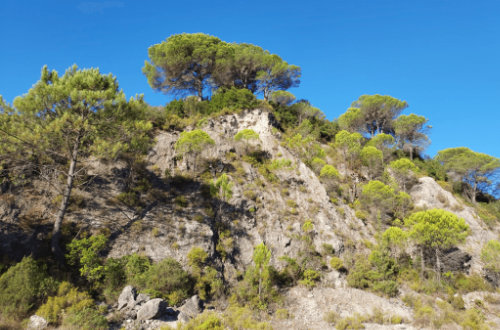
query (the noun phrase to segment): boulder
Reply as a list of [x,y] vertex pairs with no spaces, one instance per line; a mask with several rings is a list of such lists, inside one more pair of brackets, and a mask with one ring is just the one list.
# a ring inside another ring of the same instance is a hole
[[162,316],[166,311],[167,307],[167,303],[163,299],[159,298],[155,298],[150,300],[141,306],[137,313],[137,320],[149,320],[158,318]]
[[203,304],[202,302],[197,295],[194,295],[183,304],[179,309],[181,313],[183,318],[193,318],[195,317],[203,311]]
[[150,300],[151,299],[149,295],[143,293],[139,293],[136,298],[135,300],[135,304],[138,305],[140,305]]
[[129,285],[124,288],[121,293],[118,299],[118,305],[117,309],[120,310],[127,306],[132,308],[135,304],[135,299],[137,295],[136,289],[133,287]]
[[27,329],[36,330],[44,329],[47,328],[48,324],[47,320],[44,319],[44,318],[37,315],[34,315],[30,317],[29,322],[27,326]]

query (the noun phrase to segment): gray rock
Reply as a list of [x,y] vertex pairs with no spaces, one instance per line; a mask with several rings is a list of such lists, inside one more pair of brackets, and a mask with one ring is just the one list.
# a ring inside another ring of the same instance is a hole
[[127,306],[132,308],[135,304],[135,299],[137,295],[136,289],[133,287],[129,285],[124,288],[121,293],[118,299],[118,310],[120,310]]
[[47,320],[44,319],[44,318],[37,315],[34,315],[30,317],[29,322],[27,326],[27,329],[31,329],[35,330],[43,329],[47,328],[48,324]]
[[159,318],[165,312],[167,307],[167,303],[163,299],[159,298],[154,299],[150,300],[141,306],[137,313],[137,320],[149,320]]
[[193,318],[195,317],[203,311],[203,306],[202,302],[197,295],[194,295],[183,304],[179,309],[181,313],[182,317]]
[[193,318],[191,317],[186,314],[182,312],[180,312],[177,317],[177,320],[181,322],[182,323],[186,323],[188,322]]
[[149,295],[143,293],[139,293],[136,298],[135,301],[136,305],[140,305],[150,300],[151,299]]

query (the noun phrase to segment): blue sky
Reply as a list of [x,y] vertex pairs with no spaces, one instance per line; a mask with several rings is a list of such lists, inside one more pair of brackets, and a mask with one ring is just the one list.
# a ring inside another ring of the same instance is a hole
[[405,113],[413,112],[428,117],[433,128],[430,135],[432,143],[426,152],[431,155],[444,148],[462,146],[500,157],[500,19],[500,0],[472,0],[398,1],[394,0],[294,1],[251,0],[213,1],[105,1],[52,0],[36,1],[1,0],[0,5],[0,94],[10,102],[15,96],[23,94],[39,79],[40,69],[44,64],[61,72],[74,63],[82,67],[99,67],[102,72],[115,74],[126,95],[144,94],[147,101],[154,105],[166,104],[170,98],[151,89],[141,71],[149,46],[160,42],[173,34],[185,32],[204,32],[228,41],[253,43],[281,56],[290,63],[301,66],[303,74],[300,87],[290,91],[300,98],[305,98],[324,111],[330,120],[337,117],[362,94],[387,94],[407,101],[410,106]]

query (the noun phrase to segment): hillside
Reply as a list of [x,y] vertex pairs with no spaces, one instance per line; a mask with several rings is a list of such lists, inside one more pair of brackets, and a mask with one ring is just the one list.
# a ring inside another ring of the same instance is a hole
[[44,66],[39,79],[26,94],[16,98],[11,106],[0,97],[0,329],[42,328],[81,329],[433,329],[500,329],[500,210],[499,189],[500,159],[462,147],[443,149],[432,158],[423,153],[430,143],[428,118],[407,111],[408,103],[388,95],[361,95],[338,119],[330,120],[307,100],[298,100],[287,90],[300,84],[301,69],[256,45],[225,42],[215,37],[197,33],[175,35],[151,47],[143,71],[153,89],[178,96],[164,106],[150,106],[140,94],[127,100],[114,75],[104,75],[97,69],[79,69],[75,64],[62,75]]
[[[333,268],[330,263],[331,258],[340,258],[347,264],[354,254],[367,253],[377,242],[375,224],[355,216],[355,211],[342,200],[332,201],[320,177],[285,145],[283,135],[276,126],[276,120],[269,110],[257,109],[208,119],[201,128],[215,141],[214,147],[207,148],[198,156],[202,160],[196,169],[188,169],[186,160],[178,159],[175,147],[179,131],[157,131],[154,145],[147,155],[144,176],[150,186],[142,192],[137,204],[121,201],[126,165],[120,162],[102,162],[90,159],[84,161],[91,182],[73,192],[79,202],[72,206],[66,221],[67,228],[79,238],[84,231],[93,234],[105,233],[108,238],[107,247],[101,255],[106,258],[119,258],[135,253],[157,262],[170,257],[180,262],[185,269],[191,269],[187,254],[195,247],[203,249],[226,285],[237,287],[243,273],[251,266],[254,247],[264,242],[271,252],[270,265],[279,271],[288,269],[283,257],[300,260],[312,269],[317,269],[320,277],[311,284],[289,283],[279,289],[280,299],[269,303],[270,311],[287,310],[285,319],[277,314],[262,317],[275,328],[304,328],[325,329],[331,327],[324,318],[334,312],[339,318],[366,317],[382,312],[384,324],[391,316],[399,317],[406,327],[420,328],[422,322],[417,310],[404,303],[404,297],[421,295],[435,304],[433,295],[419,294],[407,283],[402,282],[397,296],[389,299],[366,291],[350,287],[346,277],[351,268]],[[40,253],[49,226],[55,192],[39,181],[15,192],[2,194],[2,255],[12,257]],[[495,228],[489,228],[478,216],[475,209],[444,189],[431,178],[422,175],[409,192],[415,209],[444,208],[465,219],[471,230],[465,242],[456,249],[443,254],[443,271],[459,271],[480,276],[484,273],[480,253],[483,244],[499,235]],[[232,183],[232,196],[224,201],[214,200],[207,190],[211,181],[225,172]],[[246,128],[255,131],[260,137],[248,147],[234,140],[235,135]],[[481,309],[489,323],[500,324],[494,312],[495,302],[485,302]],[[229,294],[209,301],[218,313],[227,308]],[[466,306],[474,304],[468,297],[485,297],[485,288],[462,295]],[[262,158],[260,162],[248,155],[249,149],[258,151]],[[500,295],[490,291],[487,299],[497,301]],[[334,154],[329,152],[324,161],[334,163]],[[312,229],[304,229],[307,222]],[[374,320],[368,320],[372,329]],[[327,151],[332,147],[322,145]],[[410,255],[416,252],[409,248]]]

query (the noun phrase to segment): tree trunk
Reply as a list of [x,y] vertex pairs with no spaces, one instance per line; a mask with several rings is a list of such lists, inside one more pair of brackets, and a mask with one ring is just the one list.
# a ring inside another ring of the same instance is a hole
[[203,99],[203,87],[199,87],[197,90],[198,97],[199,101],[202,101]]
[[269,95],[270,97],[269,93],[270,94],[268,89],[266,87],[264,90],[264,99],[265,101],[269,101]]
[[440,286],[441,280],[441,267],[439,255],[439,249],[437,248],[435,249],[436,261],[436,269],[438,285]]
[[424,248],[422,245],[420,249],[421,264],[421,268],[420,272],[421,278],[422,280],[424,277],[425,260],[424,257]]
[[78,154],[80,146],[80,142],[81,136],[79,135],[74,143],[72,152],[71,157],[69,170],[67,174],[67,180],[66,185],[64,189],[63,197],[60,205],[54,225],[51,243],[51,248],[52,252],[56,258],[59,263],[64,263],[64,256],[61,248],[59,245],[61,234],[61,225],[67,209],[69,202],[73,186],[74,178],[76,167]]
[[413,146],[410,146],[409,150],[410,152],[410,160],[414,161],[413,160]]
[[477,180],[475,180],[473,186],[472,197],[471,195],[472,199],[472,201],[475,205],[476,204],[476,200],[477,186]]
[[258,294],[260,302],[262,302],[262,298],[261,294],[262,290],[261,291],[262,287],[262,268],[259,268],[259,279]]

